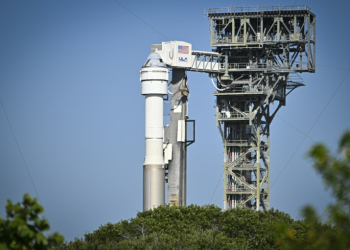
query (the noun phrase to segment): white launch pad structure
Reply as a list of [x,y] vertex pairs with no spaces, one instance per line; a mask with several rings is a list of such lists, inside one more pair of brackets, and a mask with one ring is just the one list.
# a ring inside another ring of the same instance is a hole
[[[194,122],[187,119],[187,100],[189,93],[186,71],[192,71],[208,73],[216,90],[216,121],[224,146],[224,187],[223,206],[224,210],[239,207],[257,209],[269,209],[270,179],[270,124],[280,108],[286,105],[286,97],[295,89],[305,84],[297,73],[307,72],[315,73],[316,57],[316,17],[307,6],[257,6],[255,7],[234,7],[209,9],[206,14],[210,22],[211,44],[215,48],[212,52],[194,51],[190,43],[179,41],[164,42],[160,45],[152,45],[151,52],[141,70],[142,93],[145,97],[145,128],[146,150],[143,168],[143,211],[165,204],[165,182],[168,183],[168,203],[172,205],[186,205],[186,162],[187,146],[194,142],[194,134],[189,141],[187,133],[187,126],[194,126]],[[171,93],[171,103],[170,126],[163,127],[163,97]],[[172,68],[171,90],[168,89],[169,72],[167,68]],[[271,106],[275,101],[277,105]]]

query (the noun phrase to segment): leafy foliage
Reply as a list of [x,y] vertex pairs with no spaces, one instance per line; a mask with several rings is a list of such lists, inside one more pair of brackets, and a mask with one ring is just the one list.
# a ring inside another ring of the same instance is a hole
[[58,249],[74,250],[91,249],[278,249],[275,238],[275,231],[272,225],[283,222],[290,227],[298,238],[303,238],[305,233],[305,229],[302,222],[291,219],[290,216],[277,210],[272,209],[268,211],[256,212],[252,210],[242,209],[235,209],[223,212],[217,207],[213,205],[201,206],[191,205],[187,207],[164,206],[148,211],[138,213],[136,218],[114,224],[108,223],[92,233],[85,234],[84,239],[75,239],[75,242],[66,243]]
[[10,200],[7,201],[6,206],[6,210],[7,218],[5,219],[0,218],[0,249],[3,250],[11,249],[16,250],[27,250],[31,249],[38,250],[46,250],[53,249],[52,247],[56,246],[64,241],[64,238],[59,233],[55,233],[47,237],[42,233],[50,229],[48,221],[44,219],[40,219],[39,215],[44,211],[42,206],[37,203],[37,199],[32,199],[29,194],[25,194],[22,203],[13,204]]
[[327,210],[328,216],[328,222],[331,226],[323,225],[314,208],[310,206],[306,206],[302,211],[303,216],[305,219],[304,223],[306,230],[305,238],[297,239],[289,227],[281,224],[278,231],[279,235],[278,241],[283,249],[350,249],[350,131],[346,131],[341,138],[339,143],[338,152],[343,156],[339,157],[333,156],[325,145],[319,143],[310,149],[309,156],[314,162],[314,168],[322,177],[326,187],[331,190],[333,195],[336,199],[335,203],[328,206]]

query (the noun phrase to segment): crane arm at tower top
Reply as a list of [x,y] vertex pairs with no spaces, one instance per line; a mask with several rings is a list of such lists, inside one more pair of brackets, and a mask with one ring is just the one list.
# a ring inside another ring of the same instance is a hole
[[221,75],[227,75],[234,72],[261,72],[261,71],[273,73],[288,73],[314,72],[314,69],[310,69],[301,65],[292,66],[285,64],[269,63],[258,60],[259,61],[248,61],[244,63],[230,63],[227,56],[216,52],[198,51],[192,49],[192,44],[182,41],[171,41],[167,42],[162,42],[162,44],[153,44],[151,48],[152,52],[156,52],[161,57],[163,62],[167,67],[172,68],[184,69],[188,71],[192,71],[216,74]]
[[199,51],[192,50],[192,44],[186,42],[180,41],[170,41],[168,42],[164,42],[160,45],[152,45],[152,52],[155,52],[161,56],[163,62],[170,68],[180,68],[184,69],[188,71],[195,71],[209,73],[225,73],[225,56],[215,52],[211,52]]

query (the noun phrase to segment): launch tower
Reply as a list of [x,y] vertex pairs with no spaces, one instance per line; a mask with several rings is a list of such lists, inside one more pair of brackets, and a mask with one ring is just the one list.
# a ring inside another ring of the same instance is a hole
[[224,210],[237,207],[259,209],[269,209],[270,181],[270,124],[280,108],[286,105],[286,97],[295,89],[304,85],[302,80],[297,73],[307,72],[315,73],[316,31],[316,17],[307,6],[258,6],[254,7],[242,7],[212,8],[205,11],[210,23],[211,46],[216,48],[212,51],[222,55],[220,63],[225,67],[224,73],[209,73],[216,88],[216,120],[224,145]]

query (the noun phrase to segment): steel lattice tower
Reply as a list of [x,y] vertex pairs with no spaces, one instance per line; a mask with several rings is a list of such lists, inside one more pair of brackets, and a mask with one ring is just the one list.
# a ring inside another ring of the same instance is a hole
[[224,55],[219,61],[225,69],[225,74],[210,73],[210,77],[217,88],[216,97],[216,120],[224,145],[224,210],[239,207],[244,207],[256,209],[269,209],[270,179],[270,124],[280,108],[286,105],[286,98],[294,89],[305,85],[297,73],[307,72],[315,73],[316,31],[316,17],[307,6],[257,6],[255,7],[242,7],[212,8],[207,10],[206,14],[210,22],[211,46],[215,47],[214,51]]

